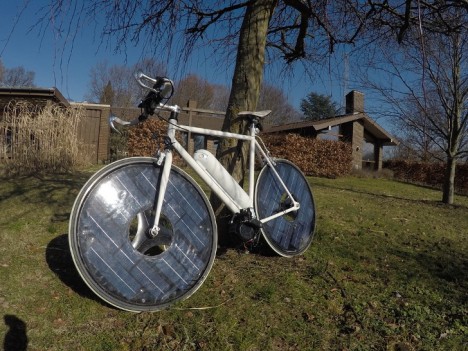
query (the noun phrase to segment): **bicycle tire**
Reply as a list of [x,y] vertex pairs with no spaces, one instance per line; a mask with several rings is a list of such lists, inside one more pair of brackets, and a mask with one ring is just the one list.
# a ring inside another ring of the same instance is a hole
[[[281,159],[282,160],[275,160],[275,169],[292,195],[300,204],[299,210],[284,215],[263,223],[261,231],[265,240],[272,249],[278,254],[285,257],[290,257],[302,254],[308,249],[313,239],[315,231],[315,204],[312,191],[305,177],[298,167],[289,161]],[[269,165],[265,165],[260,172],[256,182],[254,201],[257,218],[261,220],[275,214],[288,207],[288,199],[286,193]]]
[[212,267],[217,247],[217,230],[214,214],[206,195],[195,181],[179,168],[172,166],[161,212],[160,232],[154,239],[147,235],[152,225],[153,210],[162,169],[153,158],[139,157],[120,160],[105,167],[92,176],[79,193],[72,209],[69,230],[69,242],[72,258],[79,273],[91,290],[106,302],[120,309],[133,312],[158,311],[189,297],[202,285]]

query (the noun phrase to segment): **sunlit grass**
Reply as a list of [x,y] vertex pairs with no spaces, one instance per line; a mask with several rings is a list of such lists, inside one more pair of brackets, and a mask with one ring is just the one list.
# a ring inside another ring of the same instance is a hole
[[[69,214],[76,195],[90,173],[76,175],[36,178],[2,179],[0,183],[0,306],[4,316],[13,316],[24,323],[29,350],[403,350],[465,350],[468,345],[468,306],[466,295],[468,288],[468,197],[456,197],[456,205],[448,206],[440,203],[441,192],[387,180],[355,178],[327,179],[309,178],[317,205],[317,235],[309,250],[302,256],[289,259],[263,254],[246,254],[233,248],[219,255],[205,283],[191,298],[163,312],[134,314],[117,310],[106,305],[85,286],[74,267],[68,249],[67,235]],[[4,323],[0,323],[0,340],[13,331]]]

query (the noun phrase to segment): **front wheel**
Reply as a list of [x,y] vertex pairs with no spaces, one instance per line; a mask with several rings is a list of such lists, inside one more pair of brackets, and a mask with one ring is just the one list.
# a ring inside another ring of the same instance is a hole
[[153,158],[130,158],[118,161],[102,169],[87,182],[79,194],[72,209],[69,232],[69,241],[72,258],[79,273],[87,285],[101,298],[112,305],[124,310],[135,312],[160,310],[188,297],[200,287],[211,269],[215,256],[217,245],[216,221],[211,207],[206,196],[199,186],[184,172],[176,167],[171,168],[170,174],[159,221],[159,233],[154,237],[149,233],[153,225],[155,203],[158,193],[162,169]]
[[[263,227],[261,231],[266,241],[273,250],[281,256],[290,257],[301,254],[306,251],[312,242],[315,230],[315,207],[313,195],[310,187],[305,177],[298,167],[289,161],[285,160],[275,160],[274,168],[283,182],[295,200],[301,204],[299,210],[288,213],[263,223]],[[291,200],[288,196],[282,184],[269,165],[265,165],[262,169],[257,179],[255,190],[254,204],[257,217],[260,220],[264,219],[291,207]]]

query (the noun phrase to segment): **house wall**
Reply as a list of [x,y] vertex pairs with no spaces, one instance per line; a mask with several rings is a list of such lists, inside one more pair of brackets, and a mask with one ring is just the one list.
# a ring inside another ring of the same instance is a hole
[[363,148],[364,138],[364,128],[363,124],[359,121],[353,121],[352,148],[353,169],[361,169],[362,167]]
[[[353,169],[362,169],[362,163],[364,140],[364,124],[359,120],[351,122],[342,125],[343,139],[352,143],[352,157]],[[364,113],[364,94],[358,91],[354,90],[346,95],[346,114]]]
[[355,121],[343,124],[340,127],[340,132],[341,136],[340,140],[351,143],[352,147],[352,161],[353,169],[362,169],[362,157],[363,153],[364,133],[364,125],[359,121]]

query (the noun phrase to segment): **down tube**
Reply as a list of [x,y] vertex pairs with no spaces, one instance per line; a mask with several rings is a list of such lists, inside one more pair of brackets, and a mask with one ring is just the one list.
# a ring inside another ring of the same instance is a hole
[[207,174],[181,145],[176,140],[172,145],[181,156],[190,166],[203,180],[209,187],[220,199],[233,213],[238,213],[242,208],[224,193],[223,189]]

